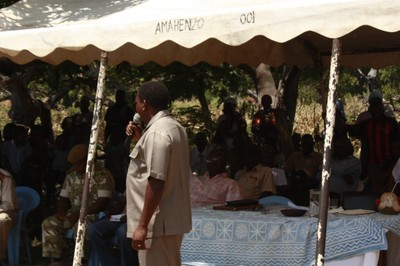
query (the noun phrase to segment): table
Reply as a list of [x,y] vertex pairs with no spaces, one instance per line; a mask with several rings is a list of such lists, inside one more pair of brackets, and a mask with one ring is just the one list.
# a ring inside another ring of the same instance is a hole
[[[317,218],[304,216],[300,217],[286,217],[276,210],[266,214],[260,212],[244,211],[216,211],[209,208],[197,208],[192,210],[193,230],[184,237],[181,250],[183,262],[201,262],[214,263],[220,265],[312,265],[315,260],[317,232]],[[354,256],[387,249],[386,231],[391,230],[400,236],[400,215],[391,216],[375,213],[376,214],[354,216],[335,214],[329,214],[328,221],[325,254],[326,261],[341,260]]]

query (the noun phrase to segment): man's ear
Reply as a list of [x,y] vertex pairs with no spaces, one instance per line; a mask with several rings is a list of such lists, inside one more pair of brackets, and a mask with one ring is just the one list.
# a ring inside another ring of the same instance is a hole
[[143,110],[148,110],[150,106],[148,102],[145,100],[143,100]]

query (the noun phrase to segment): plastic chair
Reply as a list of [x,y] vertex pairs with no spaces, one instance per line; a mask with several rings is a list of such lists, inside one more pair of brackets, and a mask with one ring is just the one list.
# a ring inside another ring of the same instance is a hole
[[261,204],[265,206],[281,205],[284,206],[294,205],[294,203],[289,199],[285,197],[279,196],[269,196],[267,197],[266,197],[259,199],[259,204]]
[[29,187],[21,186],[16,186],[16,192],[19,200],[18,207],[19,208],[17,222],[11,231],[8,240],[8,258],[10,266],[16,266],[20,265],[20,244],[21,234],[24,239],[25,243],[26,250],[26,254],[29,264],[32,265],[32,260],[30,248],[30,241],[28,233],[28,229],[26,226],[26,222],[28,215],[32,210],[36,209],[39,205],[41,200],[39,194],[33,189]]

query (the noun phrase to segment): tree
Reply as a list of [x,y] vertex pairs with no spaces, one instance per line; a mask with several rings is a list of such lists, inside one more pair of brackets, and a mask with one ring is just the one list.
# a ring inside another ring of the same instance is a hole
[[[214,127],[209,108],[210,101],[221,103],[225,97],[233,95],[241,96],[245,95],[248,88],[254,86],[251,80],[241,69],[225,64],[218,66],[211,66],[205,63],[201,63],[191,67],[186,66],[180,63],[174,63],[164,67],[158,65],[154,63],[148,63],[142,66],[133,66],[127,63],[123,63],[117,66],[108,68],[106,99],[112,99],[116,89],[122,88],[128,91],[132,101],[136,92],[135,90],[144,80],[157,79],[162,80],[170,89],[172,100],[185,100],[198,99],[201,108],[194,107],[183,111],[192,118],[201,115],[201,119],[197,119],[197,124],[192,127],[212,132]],[[98,72],[98,66],[96,62],[87,66],[78,66],[69,62],[65,62],[57,66],[49,65],[38,61],[22,66],[17,65],[4,58],[0,64],[0,72],[5,76],[2,89],[3,99],[12,99],[11,121],[32,126],[38,117],[44,125],[51,129],[51,110],[56,109],[62,105],[62,109],[73,108],[73,104],[77,101],[82,94],[94,95]],[[110,101],[105,100],[106,105]]]

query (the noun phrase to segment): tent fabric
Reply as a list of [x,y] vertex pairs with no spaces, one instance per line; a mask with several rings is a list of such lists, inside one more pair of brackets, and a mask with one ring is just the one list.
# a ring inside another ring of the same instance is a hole
[[342,50],[341,65],[349,67],[368,66],[378,68],[400,62],[400,22],[397,17],[400,12],[400,0],[309,0],[305,1],[293,0],[117,0],[24,0],[11,6],[0,10],[0,57],[6,57],[19,64],[24,64],[37,59],[53,64],[58,64],[67,60],[83,65],[99,59],[101,51],[108,52],[109,65],[115,65],[124,61],[139,65],[152,60],[164,66],[176,60],[191,66],[202,61],[215,65],[225,62],[235,65],[243,63],[253,66],[263,62],[273,66],[285,64],[302,67],[319,65],[319,60],[325,68],[329,65],[333,38],[341,38],[343,45]]

